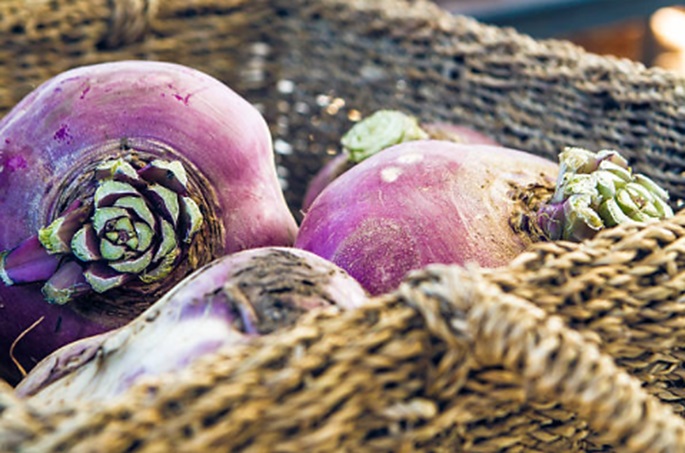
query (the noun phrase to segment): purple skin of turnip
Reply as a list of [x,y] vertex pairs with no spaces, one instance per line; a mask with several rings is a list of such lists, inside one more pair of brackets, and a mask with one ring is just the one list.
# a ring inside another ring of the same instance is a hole
[[356,124],[342,137],[341,142],[342,151],[326,163],[314,176],[308,184],[301,208],[303,212],[307,211],[316,197],[336,178],[360,162],[390,146],[408,141],[425,139],[448,140],[456,143],[497,145],[496,141],[485,135],[467,126],[441,122],[419,124],[417,118],[395,110],[379,110]]
[[179,371],[201,356],[248,341],[256,336],[268,334],[294,324],[304,312],[327,307],[340,310],[353,309],[365,303],[367,295],[359,283],[335,265],[311,253],[293,248],[265,247],[239,252],[219,258],[189,276],[128,325],[106,333],[74,342],[54,352],[37,365],[16,388],[17,395],[29,398],[43,407],[65,401],[102,402],[113,398],[144,379],[154,379],[165,373]]
[[559,165],[535,155],[499,146],[462,144],[433,140],[408,141],[391,147],[360,163],[339,177],[320,193],[304,216],[295,245],[326,258],[346,270],[374,295],[393,290],[408,271],[433,263],[460,264],[475,263],[483,267],[493,268],[505,265],[535,241],[560,239],[578,241],[593,237],[600,230],[623,223],[653,221],[673,216],[668,193],[646,176],[633,173],[626,160],[613,150],[602,150],[596,153],[578,147],[568,147],[559,154]]
[[408,271],[433,263],[462,264],[473,262],[485,267],[503,266],[533,242],[529,236],[512,228],[510,221],[521,207],[516,198],[517,188],[523,189],[530,185],[551,186],[557,175],[558,165],[551,161],[523,152],[498,146],[460,144],[436,140],[417,140],[395,145],[363,161],[333,181],[315,200],[303,218],[295,246],[310,251],[339,265],[362,284],[371,294],[376,295],[393,290]]
[[123,61],[76,68],[60,74],[34,90],[0,121],[0,211],[5,222],[0,225],[0,278],[0,352],[0,377],[16,382],[21,367],[29,369],[51,351],[74,340],[120,326],[137,315],[187,274],[221,255],[253,247],[291,245],[298,229],[280,188],[273,158],[271,137],[265,119],[246,100],[213,77],[179,64],[144,61]]

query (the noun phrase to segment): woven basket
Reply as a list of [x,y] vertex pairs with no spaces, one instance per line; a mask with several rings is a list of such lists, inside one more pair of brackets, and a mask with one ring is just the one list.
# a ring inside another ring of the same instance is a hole
[[[113,403],[89,406],[76,401],[49,409],[15,398],[9,385],[0,385],[0,451],[148,452],[185,451],[393,451],[556,451],[685,452],[685,371],[683,367],[685,334],[685,211],[667,222],[614,228],[585,243],[541,243],[498,271],[433,265],[410,276],[396,292],[376,298],[366,307],[337,316],[325,313],[309,315],[292,329],[201,360],[183,372],[139,385]],[[648,70],[634,63],[587,54],[567,42],[534,40],[515,32],[448,15],[428,2],[397,0],[56,0],[41,2],[0,1],[0,110],[3,114],[40,82],[71,67],[105,61],[136,58],[174,61],[200,69],[224,81],[260,107],[272,127],[278,164],[290,205],[296,215],[307,180],[337,149],[338,138],[354,118],[381,108],[399,108],[429,120],[445,120],[471,125],[510,146],[553,158],[564,145],[621,149],[637,169],[666,186],[679,208],[685,195],[685,79],[664,71]]]

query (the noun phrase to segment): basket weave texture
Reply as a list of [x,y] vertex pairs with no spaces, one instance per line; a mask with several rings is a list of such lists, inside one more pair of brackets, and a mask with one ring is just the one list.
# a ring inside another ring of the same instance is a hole
[[[497,270],[434,266],[413,273],[396,292],[377,297],[366,307],[339,315],[320,313],[307,316],[295,328],[201,360],[184,372],[143,383],[113,403],[89,406],[76,401],[48,409],[16,398],[8,385],[0,385],[0,451],[274,451],[289,452],[312,451],[592,451],[685,452],[683,341],[685,337],[685,212],[660,223],[617,227],[583,243],[539,243],[505,267]],[[381,108],[400,108],[424,119],[466,123],[507,145],[553,158],[566,145],[620,149],[637,169],[667,187],[677,208],[685,196],[685,80],[673,74],[625,61],[588,54],[564,41],[537,41],[507,29],[486,26],[467,18],[451,16],[425,1],[385,0],[56,0],[40,3],[6,0],[0,5],[0,110],[3,114],[40,82],[68,68],[105,61],[136,58],[174,61],[200,69],[222,80],[259,106],[272,127],[277,159],[293,212],[297,213],[307,180],[337,149],[337,140],[354,118]]]

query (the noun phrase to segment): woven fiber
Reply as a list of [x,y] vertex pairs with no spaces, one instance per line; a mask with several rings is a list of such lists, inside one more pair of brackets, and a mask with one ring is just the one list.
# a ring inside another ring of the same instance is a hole
[[685,373],[682,365],[685,353],[681,346],[685,343],[685,298],[685,213],[681,212],[674,220],[642,228],[634,226],[612,229],[585,243],[560,243],[538,244],[529,252],[522,255],[504,272],[489,272],[489,278],[506,291],[534,302],[549,313],[563,317],[572,328],[578,330],[585,338],[616,359],[619,364],[641,380],[649,392],[672,404],[678,413],[685,413]]
[[111,451],[267,451],[406,451],[454,449],[470,451],[588,451],[615,444],[625,451],[673,451],[685,441],[685,422],[641,388],[640,382],[616,366],[614,361],[557,317],[549,317],[543,310],[524,300],[501,292],[476,272],[436,266],[417,274],[396,293],[343,316],[311,316],[291,331],[203,361],[184,374],[139,386],[114,404],[95,407],[69,406],[50,413],[10,399],[0,429],[0,439],[9,439],[8,450],[20,446],[38,451],[90,451],[95,448]]
[[[372,451],[573,452],[588,451],[685,452],[683,341],[685,337],[685,210],[672,219],[652,224],[616,227],[585,243],[539,243],[499,270],[434,266],[415,272],[396,292],[373,299],[368,306],[340,315],[320,313],[308,316],[291,329],[200,360],[184,372],[143,382],[114,402],[93,406],[74,401],[50,408],[14,396],[10,387],[0,382],[0,451],[146,452],[177,451]],[[400,108],[424,119],[468,124],[505,144],[555,159],[564,145],[620,149],[636,168],[667,187],[679,208],[685,198],[685,80],[677,75],[627,61],[591,55],[564,41],[537,41],[507,29],[486,26],[468,18],[449,16],[431,3],[417,0],[55,0],[42,2],[0,1],[0,113],[6,112],[41,81],[74,66],[133,58],[174,61],[200,69],[227,83],[260,107],[272,129],[277,161],[292,211],[297,214],[307,181],[338,149],[339,136],[359,117],[381,108]]]

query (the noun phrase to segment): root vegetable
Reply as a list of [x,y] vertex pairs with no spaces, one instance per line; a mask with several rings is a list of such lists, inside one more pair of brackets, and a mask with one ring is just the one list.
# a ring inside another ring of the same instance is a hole
[[266,247],[237,252],[214,261],[189,276],[141,315],[126,326],[94,337],[82,339],[54,352],[37,365],[16,388],[17,394],[45,406],[73,399],[102,402],[114,397],[144,379],[154,379],[166,373],[179,371],[200,357],[223,348],[249,341],[256,336],[265,335],[294,324],[302,314],[315,309],[352,309],[364,303],[367,295],[359,284],[337,266],[309,252],[292,248]]
[[551,186],[557,175],[557,163],[535,156],[507,148],[483,145],[470,145],[434,140],[420,140],[395,145],[362,162],[336,179],[319,195],[303,218],[295,245],[332,261],[345,269],[373,295],[393,290],[407,271],[433,263],[458,263],[474,262],[487,267],[497,267],[505,264],[533,242],[530,237],[511,228],[510,221],[519,207],[515,197],[516,188],[524,188],[532,184]]
[[408,271],[433,263],[460,264],[474,263],[491,268],[505,265],[535,241],[564,239],[579,241],[593,236],[602,229],[626,222],[656,220],[672,216],[667,192],[647,177],[633,174],[627,162],[617,152],[606,150],[595,153],[579,148],[567,148],[559,156],[561,165],[528,153],[499,146],[457,144],[439,140],[418,140],[395,145],[363,161],[333,181],[315,200],[303,218],[295,245],[330,260],[346,270],[374,295],[393,290]]
[[291,246],[298,228],[278,184],[268,128],[260,113],[238,94],[207,74],[177,64],[146,61],[124,61],[81,67],[64,72],[36,88],[0,122],[0,211],[4,221],[0,227],[0,303],[0,376],[13,381],[20,375],[10,356],[10,348],[24,330],[38,319],[42,320],[16,343],[11,355],[27,370],[52,350],[78,338],[117,327],[136,316],[184,276],[218,256],[248,248],[273,245]]

